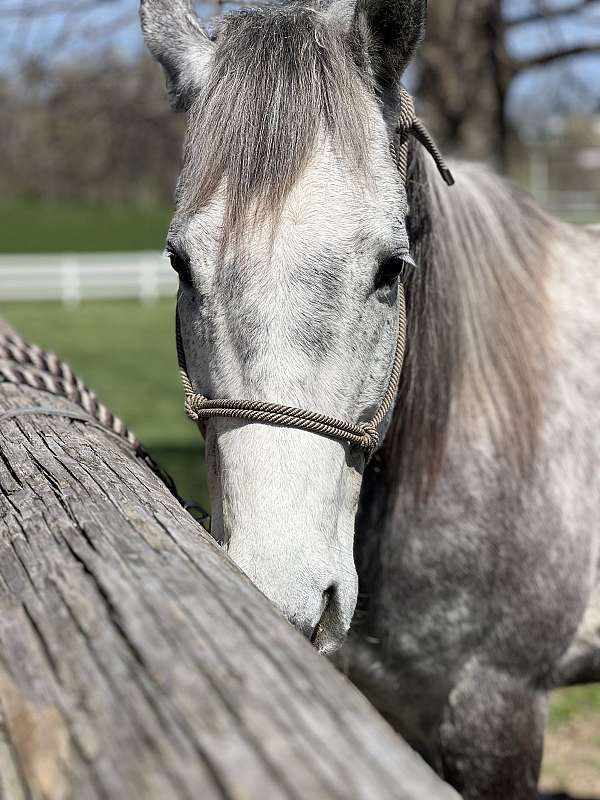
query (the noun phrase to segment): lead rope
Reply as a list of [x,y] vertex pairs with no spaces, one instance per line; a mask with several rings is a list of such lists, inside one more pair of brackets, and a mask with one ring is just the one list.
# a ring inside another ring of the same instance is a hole
[[[81,408],[104,428],[124,439],[135,449],[141,448],[141,444],[120,419],[113,414],[106,406],[98,401],[96,396],[73,372],[69,366],[60,360],[57,356],[38,347],[27,343],[18,337],[7,333],[0,333],[0,380],[15,385],[24,385],[70,400]],[[11,413],[7,411],[3,418]]]
[[179,503],[187,510],[209,531],[208,522],[211,516],[196,503],[184,500],[179,494],[173,479],[154,459],[119,417],[115,416],[75,374],[69,366],[55,355],[23,340],[13,334],[0,331],[0,383],[26,386],[70,401],[80,407],[86,414],[81,414],[65,409],[41,406],[20,407],[0,413],[0,421],[27,416],[59,416],[90,424],[94,424],[126,441],[132,448],[136,457],[143,461],[162,481]]
[[[380,440],[379,428],[394,404],[397,394],[406,350],[406,307],[404,287],[399,283],[399,310],[397,342],[392,368],[384,397],[371,421],[356,424],[317,412],[278,404],[255,401],[220,399],[211,400],[195,391],[187,367],[178,308],[176,312],[176,342],[179,371],[185,395],[185,409],[188,416],[197,423],[202,433],[206,421],[213,418],[241,419],[245,421],[298,429],[321,435],[353,445],[365,451],[367,460],[379,446]],[[415,114],[414,102],[408,91],[401,86],[400,95],[400,114],[395,134],[399,142],[392,142],[390,147],[405,186],[408,179],[408,161],[410,136],[414,136],[427,150],[434,160],[442,177],[449,186],[454,185],[454,179],[441,154],[424,125]]]
[[412,135],[429,153],[434,161],[442,178],[448,186],[453,186],[455,182],[454,178],[439,149],[422,121],[416,116],[414,101],[411,95],[402,85],[400,91],[400,112],[395,132],[397,143],[392,143],[392,151],[396,158],[396,162],[399,173],[405,185],[408,181],[408,166],[409,144]]

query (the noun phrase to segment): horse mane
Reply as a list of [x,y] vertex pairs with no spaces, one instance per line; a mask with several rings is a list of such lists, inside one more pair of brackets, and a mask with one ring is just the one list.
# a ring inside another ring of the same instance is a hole
[[398,400],[383,454],[387,479],[412,493],[417,502],[426,498],[437,483],[446,452],[451,422],[463,416],[467,434],[474,421],[487,427],[495,454],[525,474],[533,463],[540,426],[543,378],[547,344],[548,305],[544,287],[549,245],[559,224],[536,205],[532,198],[482,166],[466,163],[454,165],[456,185],[449,190],[441,181],[434,166],[420,148],[412,146],[408,186],[409,207],[408,230],[418,268],[409,276],[406,286],[408,315],[407,354]]
[[274,218],[314,152],[321,131],[326,132],[337,152],[363,171],[367,165],[368,117],[364,112],[367,78],[359,70],[347,38],[318,11],[306,5],[290,4],[242,10],[225,15],[218,23],[215,55],[206,86],[190,109],[178,203],[180,211],[191,214],[206,206],[226,178],[224,235],[235,237],[250,207],[257,213],[270,212]]
[[[419,268],[407,278],[408,346],[397,406],[383,452],[386,477],[423,498],[432,490],[441,470],[453,419],[459,414],[486,426],[497,454],[525,473],[533,462],[540,424],[548,311],[544,277],[549,245],[559,224],[542,212],[531,198],[482,167],[466,163],[456,167],[457,184],[451,190],[442,183],[434,166],[416,144],[411,150],[408,190],[409,205],[408,232]],[[358,69],[360,44],[352,42],[316,9],[300,2],[242,10],[224,16],[217,25],[215,54],[206,85],[190,109],[178,198],[178,212],[191,214],[206,206],[222,185],[226,196],[222,241],[240,233],[248,211],[271,213],[273,221],[315,150],[320,135],[325,131],[337,153],[355,168],[367,172],[369,78],[366,69]]]

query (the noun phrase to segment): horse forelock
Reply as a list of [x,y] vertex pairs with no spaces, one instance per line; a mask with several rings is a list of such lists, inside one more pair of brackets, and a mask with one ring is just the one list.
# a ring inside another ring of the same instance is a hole
[[[544,284],[551,240],[555,239],[557,224],[524,195],[483,168],[467,164],[457,167],[457,185],[448,190],[418,146],[412,148],[408,192],[410,208],[408,231],[420,269],[412,273],[406,289],[409,321],[407,355],[397,407],[385,447],[387,474],[423,499],[432,489],[441,469],[454,414],[476,417],[487,425],[496,449],[524,474],[532,465],[540,426],[543,379],[549,312]],[[307,166],[324,131],[338,154],[359,172],[368,173],[370,132],[369,77],[361,70],[355,42],[314,8],[293,3],[283,6],[239,11],[224,17],[218,26],[216,50],[206,85],[190,109],[182,172],[178,190],[178,212],[189,216],[208,206],[220,187],[226,194],[222,239],[237,238],[250,211],[277,219],[284,202]]]
[[291,5],[280,7],[244,10],[227,15],[220,21],[214,58],[206,86],[190,110],[178,201],[178,211],[190,215],[207,206],[220,186],[225,190],[225,215],[222,232],[228,237],[236,236],[250,208],[256,213],[266,212],[275,219],[287,196],[307,165],[316,147],[321,131],[329,136],[336,151],[356,169],[367,171],[368,112],[365,107],[368,80],[362,76],[347,36],[319,12],[303,5]]
[[559,224],[539,209],[534,200],[484,167],[467,163],[455,165],[457,184],[449,190],[417,147],[412,150],[408,192],[410,208],[409,233],[419,269],[412,273],[407,289],[408,315],[408,351],[397,406],[385,450],[386,473],[391,481],[400,483],[420,502],[430,494],[441,471],[452,426],[465,432],[486,426],[495,452],[522,476],[527,475],[534,462],[542,418],[541,407],[548,348],[549,303],[545,287],[552,243],[556,241]]

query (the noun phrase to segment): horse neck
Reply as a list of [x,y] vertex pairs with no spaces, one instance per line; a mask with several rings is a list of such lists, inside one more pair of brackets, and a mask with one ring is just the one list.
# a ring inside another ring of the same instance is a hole
[[453,189],[444,185],[434,167],[418,148],[412,148],[408,184],[410,215],[407,226],[418,267],[406,284],[408,312],[408,350],[398,401],[384,453],[387,474],[393,483],[411,491],[419,501],[433,490],[444,460],[451,425],[457,418],[482,420],[498,450],[504,452],[518,470],[527,469],[533,457],[540,418],[540,399],[548,314],[545,286],[550,242],[555,238],[557,223],[543,213],[530,198],[483,167],[467,163],[452,165],[457,181]]

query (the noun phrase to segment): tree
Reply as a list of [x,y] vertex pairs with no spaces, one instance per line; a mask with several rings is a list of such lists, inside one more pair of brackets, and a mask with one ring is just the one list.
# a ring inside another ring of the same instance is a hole
[[0,195],[24,197],[49,202],[134,203],[163,204],[171,201],[179,165],[184,119],[169,112],[165,99],[162,75],[148,56],[127,60],[108,55],[50,67],[41,62],[27,63],[0,88],[0,122],[3,132],[0,142]]
[[[595,41],[582,36],[582,41],[574,44],[564,42],[556,25],[577,18],[600,7],[600,0],[580,0],[558,4],[544,0],[520,4],[526,11],[510,15],[502,0],[435,0],[429,4],[428,33],[421,52],[417,76],[417,90],[424,116],[430,123],[442,145],[457,154],[477,159],[506,162],[510,128],[507,119],[507,99],[515,78],[529,70],[591,53],[600,53],[600,27]],[[537,26],[539,40],[552,39],[553,45],[523,58],[515,57],[509,46],[511,36],[524,30],[529,26]]]
[[[0,194],[32,196],[51,201],[77,199],[112,202],[170,202],[178,163],[183,122],[168,113],[159,71],[141,51],[136,5],[127,0],[5,0],[0,18],[11,35],[7,38],[4,84],[0,86],[0,123],[4,134],[0,143]],[[544,76],[544,89],[522,107],[529,120],[545,120],[560,98],[563,106],[580,107],[583,93],[572,80],[563,82],[559,99],[548,70],[553,63],[563,65],[588,54],[600,52],[600,9],[600,0],[429,0],[428,30],[415,75],[420,110],[446,152],[505,165],[512,129],[506,109],[517,78],[538,67]],[[204,17],[250,0],[202,0],[197,6]],[[578,26],[579,36],[562,37],[565,23],[588,22]],[[529,42],[518,57],[512,44],[515,38]],[[561,75],[571,77],[567,66]]]

